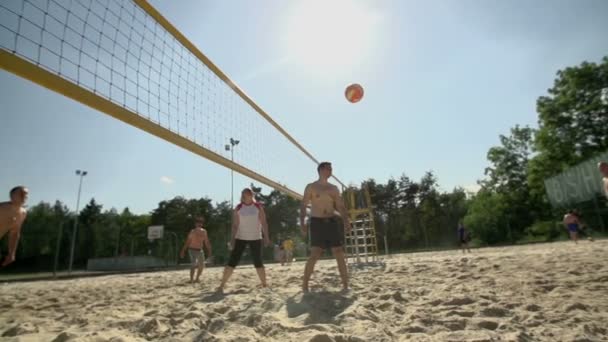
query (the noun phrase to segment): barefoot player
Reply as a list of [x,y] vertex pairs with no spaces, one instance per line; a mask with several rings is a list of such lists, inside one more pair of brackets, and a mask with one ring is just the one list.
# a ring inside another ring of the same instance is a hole
[[[208,253],[208,257],[211,257],[211,245],[208,236],[207,231],[203,228],[204,220],[202,217],[196,218],[195,228],[191,230],[183,247],[180,254],[180,258],[184,258],[186,250],[188,251],[191,263],[190,274],[190,282],[199,282],[201,274],[204,268],[205,259],[204,254],[203,247],[206,247]],[[197,268],[196,278],[194,280],[194,273]]]
[[[317,169],[319,177],[317,181],[306,186],[300,210],[300,223],[303,234],[307,233],[305,222],[307,205],[311,203],[310,231],[311,247],[311,254],[306,264],[305,269],[302,288],[305,293],[309,291],[309,281],[317,261],[325,249],[330,248],[337,262],[342,284],[344,290],[348,290],[348,277],[343,246],[344,234],[350,232],[351,227],[348,214],[337,187],[327,181],[332,176],[332,165],[328,162],[321,162]],[[336,208],[341,216],[343,228],[339,225],[340,220],[336,216]]]

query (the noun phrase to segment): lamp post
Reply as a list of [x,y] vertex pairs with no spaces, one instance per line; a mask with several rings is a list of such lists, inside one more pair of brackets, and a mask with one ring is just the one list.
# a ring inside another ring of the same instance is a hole
[[[231,152],[231,161],[234,162],[234,147],[238,145],[240,141],[235,139],[231,137],[229,140],[230,144],[226,144],[225,146],[225,150]],[[235,209],[234,208],[234,171],[231,167],[231,210]],[[228,243],[229,237],[226,237],[226,246]],[[229,227],[228,235],[230,235],[230,229]]]
[[[238,145],[240,141],[233,138],[230,138],[230,144],[226,144],[225,147],[226,151],[230,151],[231,153],[231,161],[234,162],[234,147]],[[231,208],[234,208],[234,171],[235,170],[231,169]]]
[[176,233],[169,231],[166,232],[174,237],[174,243],[175,261],[175,265],[178,265],[179,263],[179,256],[178,245],[178,241]]
[[83,179],[89,172],[82,170],[76,170],[76,175],[80,178],[77,199],[76,210],[76,214],[72,236],[70,255],[69,263],[68,274],[71,274],[73,263],[75,246],[75,242],[77,234],[78,223],[79,213],[79,205],[81,193]]

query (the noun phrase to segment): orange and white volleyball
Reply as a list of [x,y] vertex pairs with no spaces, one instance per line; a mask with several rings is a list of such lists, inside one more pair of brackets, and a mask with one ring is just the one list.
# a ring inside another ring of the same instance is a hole
[[353,103],[357,103],[358,102],[363,98],[364,92],[363,87],[360,85],[355,83],[348,86],[345,91],[345,96],[349,102]]

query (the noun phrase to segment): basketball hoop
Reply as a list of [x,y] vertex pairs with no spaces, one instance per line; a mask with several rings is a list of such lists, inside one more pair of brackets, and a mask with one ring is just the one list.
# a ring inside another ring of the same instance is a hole
[[164,226],[160,225],[158,226],[149,226],[148,229],[148,240],[151,242],[156,239],[161,239],[163,236],[164,230]]

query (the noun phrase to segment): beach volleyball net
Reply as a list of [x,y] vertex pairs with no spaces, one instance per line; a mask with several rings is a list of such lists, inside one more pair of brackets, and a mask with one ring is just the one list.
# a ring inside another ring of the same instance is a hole
[[0,67],[6,70],[91,107],[261,183],[297,198],[301,197],[297,189],[303,189],[306,179],[297,176],[294,170],[313,170],[318,161],[166,19],[145,0],[12,0],[0,2]]

